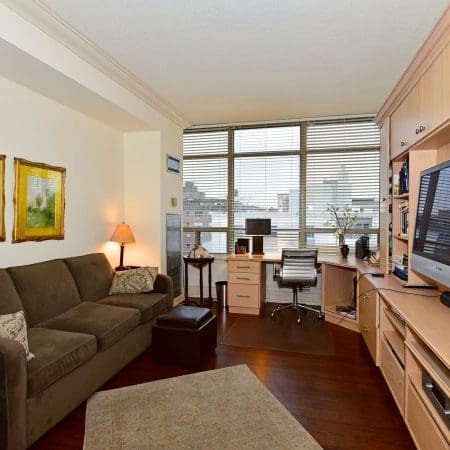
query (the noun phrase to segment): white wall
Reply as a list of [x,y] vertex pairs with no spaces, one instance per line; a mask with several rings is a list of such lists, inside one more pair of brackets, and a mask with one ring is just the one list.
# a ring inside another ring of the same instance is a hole
[[[0,78],[0,153],[7,155],[6,166],[6,184],[5,188],[7,241],[0,244],[0,267],[24,264],[54,258],[71,256],[96,251],[105,251],[114,264],[118,254],[117,244],[107,243],[115,225],[122,220],[124,210],[123,189],[123,162],[122,133],[99,122],[3,78]],[[13,199],[14,179],[13,161],[14,156],[67,168],[66,190],[65,239],[60,241],[29,242],[12,244],[11,239],[13,224]]]
[[[161,121],[160,126],[160,131],[136,132],[124,133],[124,169],[125,219],[132,228],[136,239],[136,243],[128,245],[125,250],[125,264],[136,265],[157,265],[162,273],[166,271],[166,235],[165,230],[167,213],[182,213],[182,175],[176,175],[166,172],[167,153],[182,160],[182,130],[180,126],[173,125],[168,121]],[[177,207],[172,207],[170,201],[172,197],[177,198]]]

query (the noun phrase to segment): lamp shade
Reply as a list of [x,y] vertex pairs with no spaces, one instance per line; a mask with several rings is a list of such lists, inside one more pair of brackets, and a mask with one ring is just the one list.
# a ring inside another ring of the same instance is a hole
[[125,223],[124,223],[117,225],[117,226],[110,240],[114,242],[119,242],[117,243],[125,244],[134,243],[135,239],[130,226]]
[[253,219],[246,219],[245,226],[245,233],[250,236],[267,235],[271,235],[271,219],[257,218]]

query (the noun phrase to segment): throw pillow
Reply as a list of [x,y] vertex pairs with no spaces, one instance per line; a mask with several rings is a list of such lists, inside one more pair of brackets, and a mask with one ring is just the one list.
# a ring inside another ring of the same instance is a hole
[[36,356],[29,351],[27,335],[27,328],[23,310],[18,312],[10,314],[0,316],[0,336],[6,338],[15,340],[21,344],[24,348],[26,353],[27,361],[29,361]]
[[142,267],[140,268],[116,272],[113,279],[109,294],[111,295],[116,294],[122,294],[133,293],[135,294],[153,291],[153,287],[158,271],[158,267]]

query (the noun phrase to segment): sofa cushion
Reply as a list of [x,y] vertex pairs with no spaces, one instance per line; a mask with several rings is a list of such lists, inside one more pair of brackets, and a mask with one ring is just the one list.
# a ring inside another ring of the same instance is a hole
[[27,320],[29,326],[33,326],[50,318],[58,315],[81,303],[81,299],[75,282],[68,268],[62,260],[54,260],[50,261],[28,265],[8,268],[7,270],[13,281],[22,302]]
[[14,313],[20,311],[24,309],[21,301],[19,296],[9,275],[8,274],[6,269],[0,269],[0,315]]
[[139,312],[135,309],[118,307],[90,302],[84,302],[58,316],[39,324],[40,327],[93,335],[97,338],[98,349],[102,351],[108,348],[125,336],[139,324],[140,320]]
[[92,254],[64,259],[65,262],[72,274],[78,287],[82,301],[96,301],[108,295],[111,285],[113,277],[113,270],[105,254],[101,253]]
[[140,320],[142,324],[150,321],[155,317],[169,310],[171,306],[169,297],[167,294],[157,293],[147,293],[143,294],[118,294],[109,296],[97,302],[101,304],[138,309],[140,312]]
[[29,398],[33,397],[44,389],[76,368],[80,366],[97,353],[97,343],[95,337],[91,335],[41,328],[29,328],[29,344],[36,357],[28,363],[27,396]]
[[27,326],[25,318],[23,311],[17,311],[19,312],[4,315],[0,315],[0,337],[2,337],[14,340],[20,343],[24,348],[27,360],[28,362],[36,356],[29,350],[29,346],[27,334]]
[[113,280],[109,293],[110,295],[121,294],[137,294],[150,292],[154,290],[154,283],[158,273],[158,267],[150,267],[141,267],[134,269],[115,272]]

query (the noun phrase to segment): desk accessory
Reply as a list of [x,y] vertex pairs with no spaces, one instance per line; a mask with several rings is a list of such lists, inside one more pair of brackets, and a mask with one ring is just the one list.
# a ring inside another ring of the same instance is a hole
[[440,299],[441,301],[445,306],[450,307],[450,291],[445,291],[441,293]]
[[245,234],[252,236],[252,255],[264,255],[263,246],[263,235],[271,235],[271,219],[257,218],[252,219],[246,219],[245,226]]

